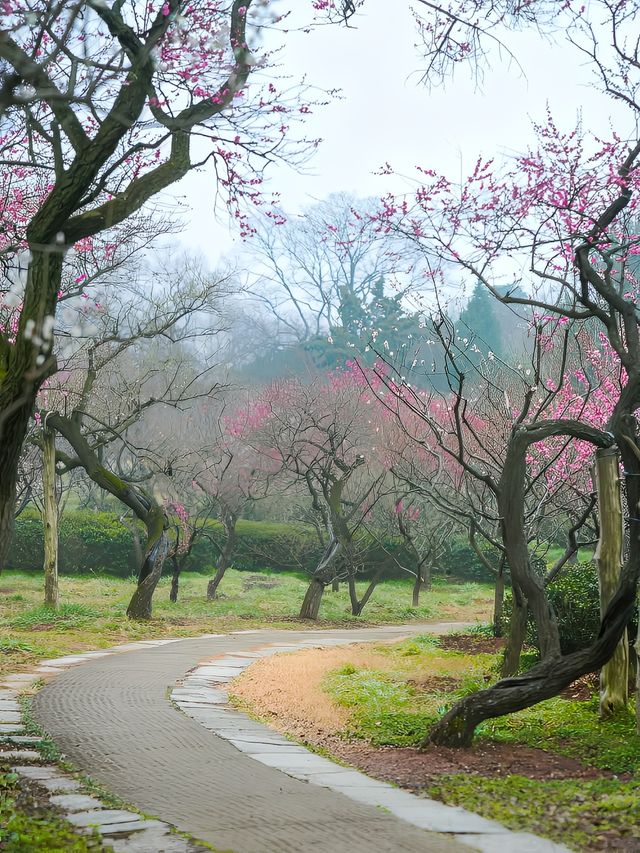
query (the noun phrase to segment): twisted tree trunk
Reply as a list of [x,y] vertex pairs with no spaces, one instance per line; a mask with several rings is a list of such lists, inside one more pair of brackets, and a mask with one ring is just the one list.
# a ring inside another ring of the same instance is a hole
[[237,514],[228,508],[224,508],[222,514],[222,521],[226,537],[225,542],[218,559],[216,572],[213,578],[209,582],[207,586],[207,600],[214,600],[217,595],[217,589],[225,574],[230,564],[235,548],[237,540],[236,526],[238,518]]
[[95,452],[82,433],[81,420],[73,415],[67,418],[55,413],[47,413],[48,424],[67,440],[76,454],[76,459],[65,458],[64,463],[82,467],[90,478],[98,485],[128,506],[145,525],[146,539],[137,587],[127,609],[127,616],[136,619],[150,619],[152,610],[152,598],[161,574],[168,547],[166,532],[168,524],[164,510],[151,495],[116,475],[101,464]]
[[585,429],[580,436],[600,446],[610,446],[612,437],[617,443],[624,462],[629,512],[629,548],[618,586],[605,609],[597,638],[589,647],[565,656],[546,658],[523,675],[502,679],[493,686],[466,697],[455,704],[431,730],[421,744],[433,743],[446,746],[463,747],[471,745],[476,727],[484,720],[519,711],[556,695],[581,676],[599,670],[612,656],[634,613],[638,580],[640,576],[640,451],[635,443],[636,422],[628,413],[635,410],[640,384],[640,375],[632,377],[622,393],[611,420],[611,434]]
[[[54,314],[62,273],[62,254],[59,246],[48,246],[49,238],[30,234],[32,261],[28,269],[24,300],[15,340],[11,343],[0,330],[0,571],[5,567],[11,541],[15,511],[18,463],[40,385],[55,368],[55,362],[50,353],[50,342],[45,341],[41,347],[36,347],[32,340],[38,336],[44,340],[42,329],[45,318]],[[33,327],[27,335],[27,322]]]
[[518,671],[522,649],[526,639],[528,619],[528,609],[526,600],[518,588],[513,586],[512,605],[512,611],[507,640],[500,674],[504,677],[515,675]]

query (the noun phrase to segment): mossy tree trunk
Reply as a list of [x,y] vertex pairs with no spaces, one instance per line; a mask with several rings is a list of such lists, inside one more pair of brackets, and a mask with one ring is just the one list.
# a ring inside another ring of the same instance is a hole
[[82,467],[90,478],[99,486],[129,507],[145,526],[146,538],[137,586],[127,609],[127,615],[134,619],[150,619],[152,610],[152,598],[161,575],[168,548],[166,532],[168,524],[165,512],[152,495],[143,490],[140,486],[129,483],[100,464],[98,456],[82,433],[81,418],[75,415],[64,417],[55,413],[47,413],[48,425],[62,435],[71,446],[76,455],[72,458],[58,450],[55,457],[69,470],[75,467]]
[[[618,586],[622,564],[623,536],[622,509],[619,478],[619,458],[615,449],[603,449],[596,452],[596,478],[600,535],[594,557],[598,569],[601,615],[605,612],[607,605]],[[626,708],[628,703],[629,653],[626,630],[611,658],[603,667],[600,673],[600,716],[605,717]]]
[[56,492],[56,458],[55,431],[45,425],[42,431],[42,468],[43,508],[42,513],[44,536],[44,604],[50,607],[57,608],[59,604],[58,565],[58,508]]

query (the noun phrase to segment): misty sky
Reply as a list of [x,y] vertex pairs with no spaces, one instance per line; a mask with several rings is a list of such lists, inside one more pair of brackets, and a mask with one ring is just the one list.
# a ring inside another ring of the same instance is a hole
[[[342,88],[343,99],[318,110],[309,120],[305,134],[322,137],[324,141],[302,175],[283,165],[270,169],[270,189],[280,192],[284,208],[293,213],[332,192],[347,191],[362,196],[379,196],[391,189],[402,189],[396,179],[378,177],[373,173],[387,161],[400,173],[411,174],[416,164],[442,171],[454,178],[471,169],[478,155],[506,155],[527,147],[532,119],[543,119],[547,102],[559,126],[568,127],[581,110],[586,126],[607,136],[610,115],[614,114],[614,105],[589,86],[590,73],[576,52],[532,33],[510,36],[509,43],[526,75],[513,62],[497,57],[478,87],[466,68],[444,89],[428,90],[420,83],[421,58],[415,47],[416,35],[407,0],[396,0],[394,15],[389,15],[389,0],[369,0],[351,27],[322,27],[309,34],[291,33],[285,36],[286,47],[281,57],[282,72],[295,77],[305,73],[309,82],[325,88]],[[181,240],[186,249],[204,254],[211,264],[241,241],[219,205],[217,216],[213,209],[214,178],[192,173],[180,184],[175,194],[186,204],[185,225]],[[627,118],[618,113],[616,127],[624,133],[630,130]],[[310,3],[299,2],[306,9]]]

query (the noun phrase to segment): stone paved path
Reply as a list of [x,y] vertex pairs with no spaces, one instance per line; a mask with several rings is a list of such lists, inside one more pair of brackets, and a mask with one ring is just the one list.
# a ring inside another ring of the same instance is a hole
[[[421,830],[379,809],[355,802],[340,793],[297,780],[250,758],[174,707],[168,697],[177,680],[202,659],[251,650],[269,644],[324,638],[344,638],[345,642],[392,638],[426,630],[424,626],[321,632],[263,631],[184,640],[94,659],[58,675],[37,694],[34,704],[34,717],[55,740],[64,754],[80,769],[147,814],[154,815],[224,851],[239,853],[411,853],[469,853],[469,847],[444,836]],[[428,626],[428,631],[453,629],[451,623]]]
[[[266,644],[316,637],[305,632],[263,631],[256,633],[187,640],[99,658],[59,675],[39,692],[34,703],[34,716],[55,740],[64,754],[77,766],[126,801],[223,850],[238,853],[372,853],[428,851],[448,853],[470,849],[441,836],[420,830],[371,807],[358,804],[337,793],[293,779],[279,771],[255,762],[175,708],[168,700],[168,692],[189,668],[205,657],[236,651],[248,651]],[[330,632],[331,637],[344,636],[345,640],[366,640],[405,635],[407,630],[387,629]]]

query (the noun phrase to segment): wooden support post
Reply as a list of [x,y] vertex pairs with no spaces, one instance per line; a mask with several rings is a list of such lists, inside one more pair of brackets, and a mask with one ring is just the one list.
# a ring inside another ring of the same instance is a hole
[[[618,586],[622,562],[623,542],[623,531],[620,486],[619,458],[616,450],[612,448],[596,450],[596,475],[600,536],[594,557],[598,568],[601,614],[605,611],[607,604]],[[603,718],[627,707],[628,701],[629,659],[627,633],[626,630],[609,662],[605,664],[600,673],[600,713]]]

